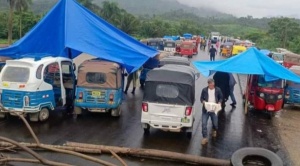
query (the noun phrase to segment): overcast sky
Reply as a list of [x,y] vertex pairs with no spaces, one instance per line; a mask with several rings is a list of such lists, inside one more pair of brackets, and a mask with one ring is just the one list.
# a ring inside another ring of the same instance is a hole
[[295,17],[300,18],[300,0],[177,0],[180,2],[187,5],[195,7],[209,7],[217,10],[220,11],[240,17],[240,16],[244,16],[251,15],[255,17],[261,17],[280,16]]

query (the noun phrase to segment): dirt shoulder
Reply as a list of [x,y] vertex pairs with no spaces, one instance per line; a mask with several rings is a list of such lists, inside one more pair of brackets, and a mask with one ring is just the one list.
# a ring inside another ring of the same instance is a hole
[[285,108],[281,113],[280,118],[274,118],[276,123],[275,123],[278,128],[278,132],[280,135],[282,142],[287,150],[289,154],[290,158],[293,162],[293,165],[298,166],[300,166],[300,115],[300,107],[285,107]]

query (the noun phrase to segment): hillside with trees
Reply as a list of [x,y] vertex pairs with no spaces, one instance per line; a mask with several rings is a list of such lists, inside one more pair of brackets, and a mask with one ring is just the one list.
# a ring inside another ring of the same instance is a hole
[[[299,20],[287,18],[254,18],[250,16],[237,18],[232,16],[221,17],[209,16],[202,17],[196,12],[188,12],[185,10],[189,7],[174,8],[164,12],[158,12],[155,14],[142,14],[137,10],[141,10],[139,5],[145,4],[144,1],[136,0],[123,0],[129,3],[121,5],[121,0],[115,0],[116,2],[97,0],[80,0],[78,1],[104,19],[130,35],[134,36],[138,39],[152,37],[161,37],[165,35],[181,35],[184,33],[201,34],[206,35],[212,31],[218,31],[222,34],[251,40],[256,43],[260,48],[273,49],[277,47],[283,47],[291,50],[295,52],[300,52],[298,45],[300,44],[300,31]],[[5,10],[1,10],[0,15],[1,18],[0,23],[0,38],[3,42],[7,42],[6,38],[18,39],[31,29],[54,4],[56,0],[46,0],[42,2],[37,0],[19,0],[28,3],[26,8],[23,3],[19,5],[15,4],[11,7],[9,2],[16,1],[14,0],[0,2],[1,7],[3,8],[2,4],[6,6]],[[151,2],[167,3],[171,1],[165,0],[154,0],[147,3],[149,8],[160,5]],[[129,9],[130,5],[134,6],[133,3],[138,1],[142,3],[136,3],[135,9]],[[14,14],[11,20],[10,14]],[[11,23],[11,26],[7,26],[7,23]],[[8,36],[9,32],[11,32],[10,38]],[[41,11],[36,11],[37,7]],[[123,8],[126,4],[127,8]]]

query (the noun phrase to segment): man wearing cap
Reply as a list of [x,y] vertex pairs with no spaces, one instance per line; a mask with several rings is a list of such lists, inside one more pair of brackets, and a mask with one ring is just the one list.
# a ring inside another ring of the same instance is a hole
[[215,87],[215,84],[213,79],[208,79],[208,86],[203,89],[202,91],[200,100],[203,105],[202,112],[202,132],[203,138],[201,142],[202,145],[206,145],[208,141],[207,136],[207,125],[209,117],[210,117],[213,125],[213,132],[212,136],[215,137],[217,136],[218,124],[218,117],[216,113],[214,112],[210,112],[206,110],[205,105],[206,102],[212,103],[221,104],[223,99],[222,91],[217,87]]

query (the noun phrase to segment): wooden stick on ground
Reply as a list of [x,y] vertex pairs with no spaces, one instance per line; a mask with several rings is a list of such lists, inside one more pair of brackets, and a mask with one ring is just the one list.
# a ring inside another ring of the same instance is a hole
[[39,163],[45,164],[43,165],[58,166],[70,166],[72,165],[57,162],[46,160],[48,159],[45,159],[41,156],[29,148],[20,144],[17,142],[13,140],[3,137],[0,136],[0,140],[3,141],[8,142],[22,149],[27,152],[35,158],[41,162]]
[[127,165],[122,158],[117,155],[116,153],[111,150],[109,150],[114,157],[115,157],[120,161],[123,166],[127,166]]
[[102,151],[104,153],[111,153],[110,150],[114,151],[116,154],[120,154],[143,157],[154,158],[184,162],[188,162],[197,164],[206,165],[212,165],[216,166],[219,165],[226,166],[230,166],[230,161],[226,160],[216,159],[204,157],[193,155],[184,154],[173,152],[159,150],[149,149],[144,149],[126,148],[110,146],[99,145],[87,144],[72,142],[68,142],[64,145],[74,147],[79,147],[91,149],[98,149]]

